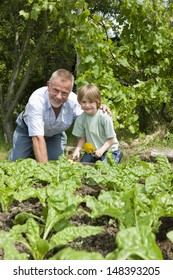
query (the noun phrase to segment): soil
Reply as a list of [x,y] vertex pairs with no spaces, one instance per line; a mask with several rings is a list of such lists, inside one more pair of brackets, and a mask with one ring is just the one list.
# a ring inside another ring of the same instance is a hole
[[[116,249],[115,237],[118,231],[118,224],[116,220],[111,220],[110,224],[110,217],[106,215],[94,220],[85,215],[76,215],[69,221],[76,226],[83,225],[104,226],[104,232],[96,235],[85,238],[79,238],[73,242],[67,245],[76,250],[83,250],[91,252],[98,252],[105,256],[110,252]],[[20,203],[16,201],[12,204],[9,211],[4,213],[0,212],[0,230],[9,231],[13,224],[14,217],[21,212],[27,212],[35,214],[41,217],[42,210],[42,206],[38,199],[33,198]],[[164,260],[173,260],[173,243],[167,239],[166,234],[168,231],[173,230],[173,217],[161,217],[161,221],[162,223],[156,236],[156,241],[162,252]],[[98,197],[101,187],[97,186],[90,186],[84,185],[75,193],[79,193],[83,196],[88,195],[92,195]],[[25,247],[20,244],[16,244],[17,249],[21,252],[29,253]],[[3,250],[0,250],[0,259],[3,260],[4,253]],[[87,209],[85,204],[81,204],[80,207]],[[62,249],[62,247],[53,252],[51,254],[55,254],[58,250]],[[49,252],[47,258],[51,257]],[[29,257],[32,259],[32,256]]]

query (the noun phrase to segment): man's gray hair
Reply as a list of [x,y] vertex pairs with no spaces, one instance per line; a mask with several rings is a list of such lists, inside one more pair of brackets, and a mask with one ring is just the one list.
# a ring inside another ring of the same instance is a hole
[[52,74],[50,78],[50,82],[52,82],[54,79],[59,78],[63,81],[71,81],[72,85],[72,89],[74,85],[74,77],[72,73],[65,69],[59,69],[54,72]]

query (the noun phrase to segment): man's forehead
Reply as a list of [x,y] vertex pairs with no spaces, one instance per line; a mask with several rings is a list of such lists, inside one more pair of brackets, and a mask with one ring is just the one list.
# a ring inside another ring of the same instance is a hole
[[52,84],[61,84],[65,85],[70,86],[72,85],[72,81],[58,77],[52,81]]

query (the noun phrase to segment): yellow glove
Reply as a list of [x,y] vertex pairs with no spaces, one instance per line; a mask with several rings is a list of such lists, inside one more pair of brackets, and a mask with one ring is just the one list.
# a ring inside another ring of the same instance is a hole
[[96,149],[93,144],[92,144],[88,142],[86,142],[83,146],[84,151],[90,154],[92,154]]

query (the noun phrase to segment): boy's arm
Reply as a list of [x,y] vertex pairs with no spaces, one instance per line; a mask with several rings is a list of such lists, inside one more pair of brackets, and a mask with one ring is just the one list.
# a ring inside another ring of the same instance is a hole
[[105,151],[109,149],[112,145],[112,143],[113,145],[115,141],[115,137],[111,137],[110,139],[109,137],[101,148],[95,151],[95,156],[99,158],[102,156]]
[[85,137],[80,137],[78,141],[77,145],[73,154],[73,159],[79,158],[80,156],[80,150],[81,150],[83,146],[86,141]]

